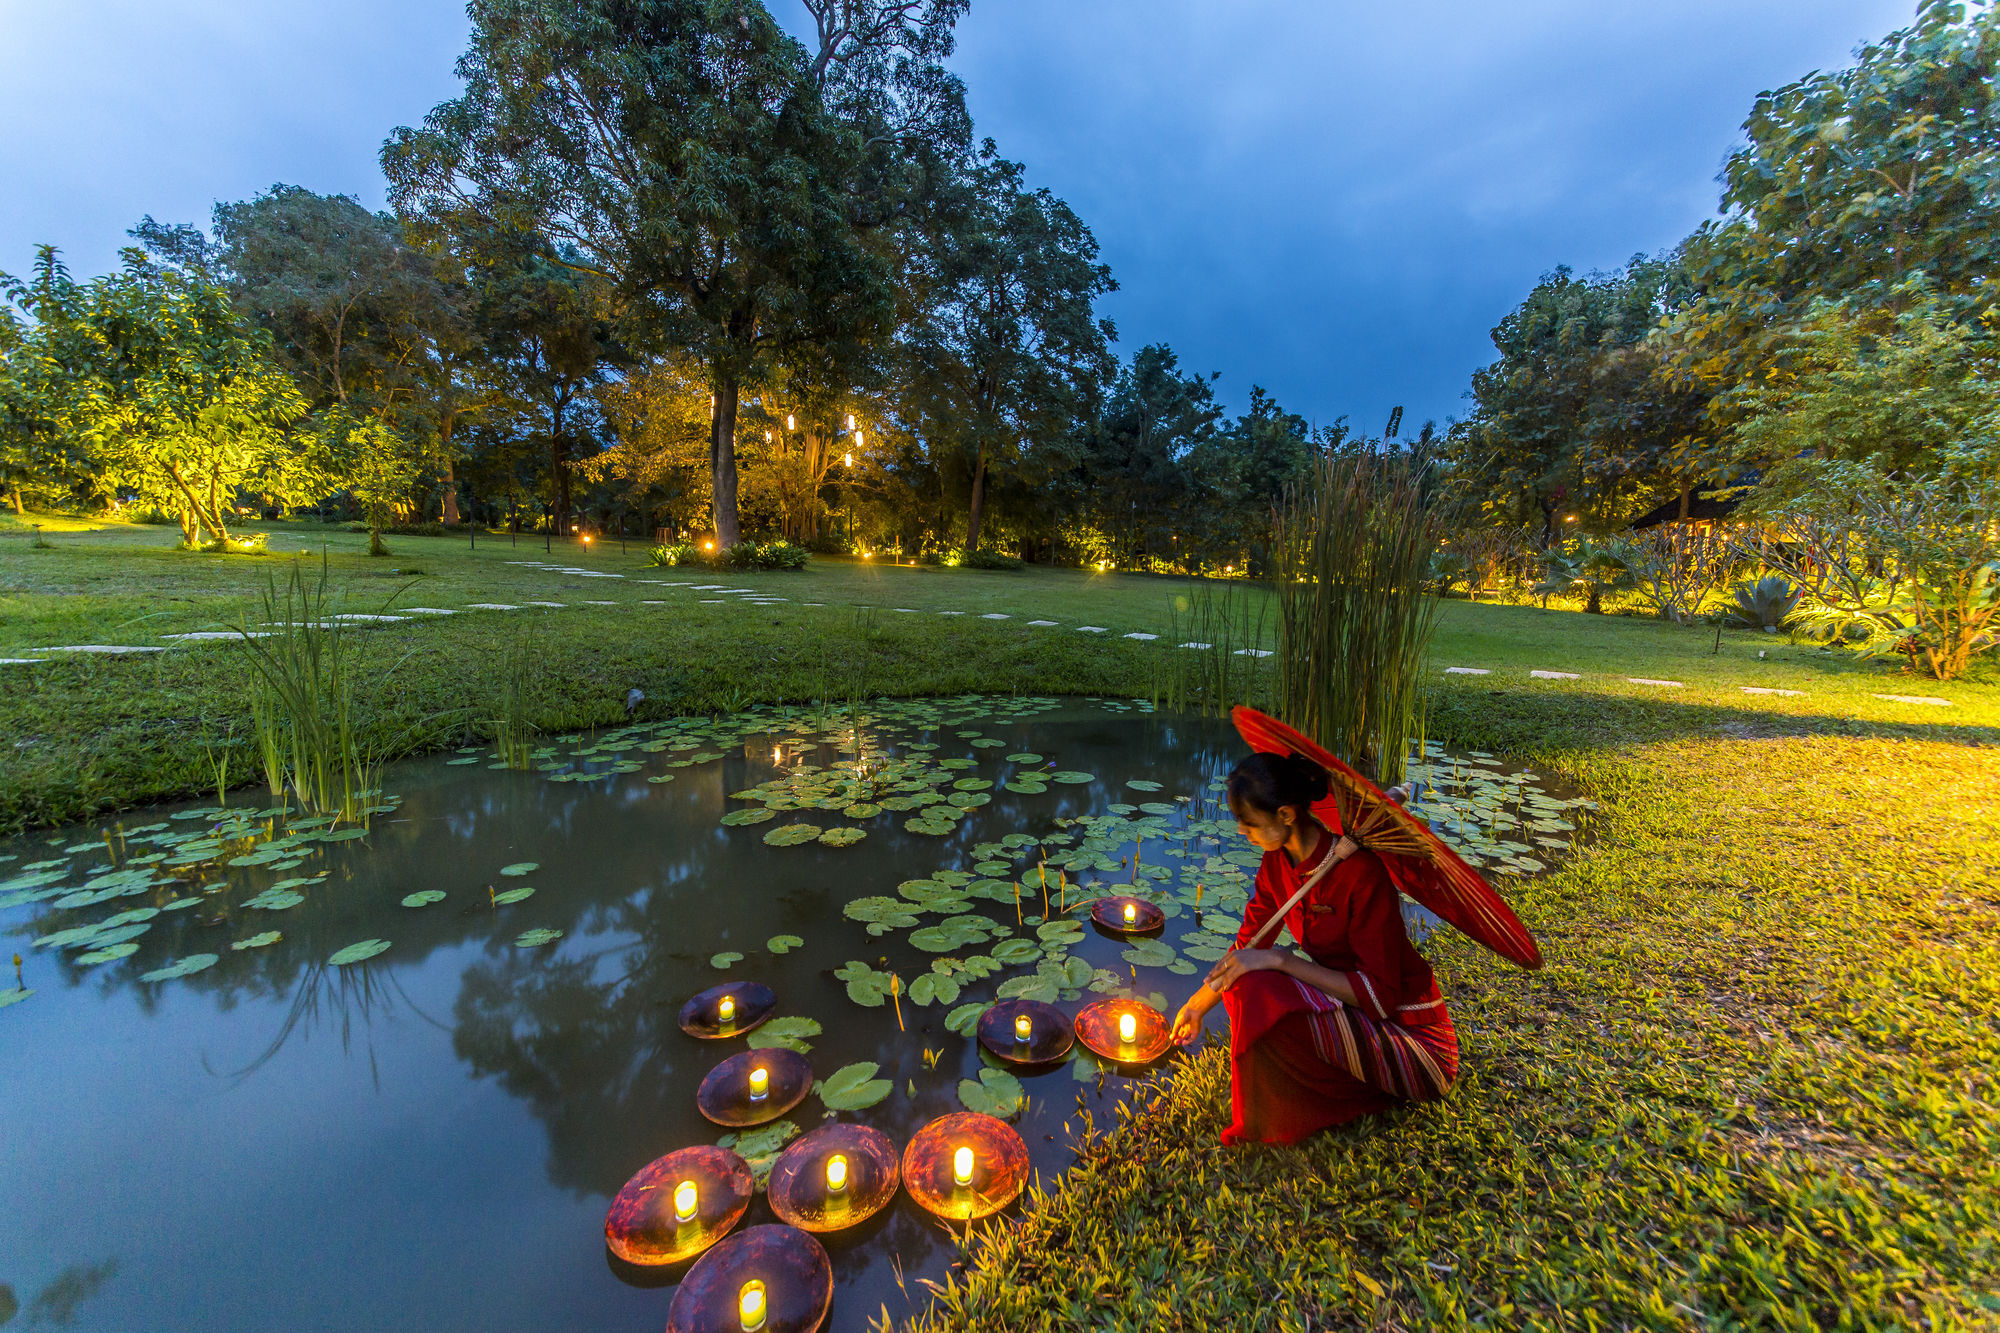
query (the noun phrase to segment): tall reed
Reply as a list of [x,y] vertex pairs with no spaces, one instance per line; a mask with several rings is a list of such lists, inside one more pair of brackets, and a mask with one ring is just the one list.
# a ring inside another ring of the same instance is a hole
[[1207,582],[1192,585],[1171,600],[1167,650],[1152,657],[1152,698],[1155,705],[1207,715],[1223,715],[1239,703],[1262,708],[1269,692],[1270,670],[1263,656],[1272,601],[1265,586],[1230,580],[1219,587]]
[[358,820],[379,775],[380,761],[361,738],[354,693],[355,648],[349,633],[334,613],[328,568],[323,558],[318,578],[309,582],[295,561],[282,588],[273,580],[265,587],[262,628],[240,628],[253,667],[249,701],[259,754],[271,793],[296,799],[308,811]]
[[1402,781],[1410,738],[1421,732],[1425,703],[1426,668],[1438,601],[1426,589],[1439,522],[1421,487],[1422,461],[1403,451],[1358,451],[1321,457],[1305,480],[1288,489],[1275,516],[1274,551],[1280,606],[1276,685],[1278,712],[1284,719],[1384,786]]
[[491,720],[496,750],[501,761],[510,769],[525,770],[533,765],[533,737],[538,733],[530,718],[530,711],[535,699],[534,667],[539,660],[539,645],[532,630],[516,636],[503,651],[500,667],[496,717]]

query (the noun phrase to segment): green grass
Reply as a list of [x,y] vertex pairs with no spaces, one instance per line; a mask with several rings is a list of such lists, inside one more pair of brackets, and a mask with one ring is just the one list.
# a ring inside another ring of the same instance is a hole
[[[1227,1071],[1220,1050],[1204,1050],[1110,1128],[1072,1122],[1092,1146],[1056,1192],[974,1239],[976,1264],[926,1323],[939,1329],[1950,1328],[2000,1326],[2000,1123],[1993,1081],[2000,1045],[2000,692],[1990,674],[1943,686],[1776,638],[1530,608],[1451,603],[1441,616],[1437,662],[1493,668],[1493,676],[1439,678],[1429,714],[1433,737],[1517,756],[1582,783],[1603,803],[1593,842],[1574,864],[1513,894],[1549,958],[1545,972],[1522,974],[1450,935],[1427,946],[1454,1007],[1465,1052],[1461,1083],[1448,1100],[1283,1149],[1220,1149]],[[780,610],[674,601],[666,607],[573,608],[538,618],[537,721],[564,728],[620,718],[626,689],[645,688],[650,711],[705,711],[760,700],[1005,690],[1144,693],[1164,646],[1073,632],[1079,622],[1164,634],[1180,580],[1043,570],[1017,574],[820,562],[804,574],[728,576],[794,599]],[[221,644],[130,659],[74,659],[0,670],[0,824],[45,823],[203,787],[217,741],[249,742],[241,651]],[[171,529],[64,534],[46,551],[0,523],[0,657],[50,643],[126,641],[234,622],[282,560],[173,553]],[[650,588],[518,570],[540,545],[392,538],[393,557],[367,560],[362,535],[275,527],[280,552],[326,547],[354,608],[601,597],[636,603]],[[524,631],[524,612],[394,626],[368,633],[362,700],[385,732],[428,718],[438,740],[486,729],[505,649]],[[638,547],[562,554],[564,562],[636,574]],[[1013,621],[897,615],[894,607],[1009,612]],[[1875,693],[1939,695],[1951,709],[1888,703]],[[1532,668],[1584,672],[1578,682],[1530,681]],[[1742,694],[1745,684],[1807,691],[1799,699]],[[1682,690],[1629,684],[1626,675],[1682,680]]]

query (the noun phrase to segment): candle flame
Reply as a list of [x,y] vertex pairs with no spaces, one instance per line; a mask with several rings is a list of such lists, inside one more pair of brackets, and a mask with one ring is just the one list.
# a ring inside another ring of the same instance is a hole
[[846,1188],[848,1176],[848,1164],[844,1155],[836,1154],[829,1158],[826,1164],[827,1185],[830,1192],[837,1193],[841,1192]]
[[724,1022],[728,1022],[733,1019],[735,1007],[735,1001],[733,997],[723,996],[719,1004],[719,1017]]
[[739,1300],[740,1326],[748,1333],[753,1333],[764,1326],[766,1315],[766,1302],[765,1287],[762,1281],[753,1279],[742,1286]]
[[679,1182],[674,1192],[675,1215],[678,1221],[685,1222],[692,1220],[696,1214],[698,1203],[698,1194],[696,1184],[690,1180]]
[[1015,1032],[1018,1040],[1026,1042],[1030,1039],[1032,1032],[1032,1020],[1027,1014],[1018,1015],[1015,1021]]
[[766,1094],[768,1086],[768,1071],[762,1067],[752,1068],[749,1077],[750,1094],[753,1100],[762,1099]]
[[1119,1021],[1119,1030],[1121,1041],[1127,1044],[1134,1043],[1136,1036],[1136,1017],[1131,1011],[1121,1015]]
[[959,1146],[954,1153],[954,1180],[959,1186],[970,1184],[973,1171],[974,1154],[971,1146]]
[[1127,924],[1133,924],[1136,920],[1136,905],[1128,902],[1124,907],[1124,917]]

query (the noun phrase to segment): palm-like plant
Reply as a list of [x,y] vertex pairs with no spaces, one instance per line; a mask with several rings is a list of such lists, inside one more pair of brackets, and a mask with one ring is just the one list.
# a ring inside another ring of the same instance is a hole
[[1616,550],[1586,537],[1579,537],[1547,553],[1543,579],[1530,590],[1537,595],[1581,594],[1586,597],[1586,613],[1601,614],[1603,593],[1629,585],[1631,577],[1628,566]]
[[1767,574],[1755,580],[1745,579],[1732,590],[1738,609],[1729,615],[1726,622],[1732,627],[1758,629],[1774,632],[1792,615],[1800,599],[1802,589],[1780,574]]

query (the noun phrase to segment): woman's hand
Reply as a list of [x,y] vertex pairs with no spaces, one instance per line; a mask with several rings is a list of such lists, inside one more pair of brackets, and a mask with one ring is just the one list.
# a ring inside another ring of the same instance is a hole
[[1174,1045],[1186,1046],[1199,1035],[1206,1013],[1206,1008],[1197,1005],[1198,995],[1182,1006],[1174,1017],[1170,1037]]
[[1283,969],[1291,957],[1288,951],[1272,948],[1260,949],[1238,949],[1227,954],[1213,966],[1206,979],[1207,986],[1218,993],[1225,992],[1246,974],[1260,970]]

